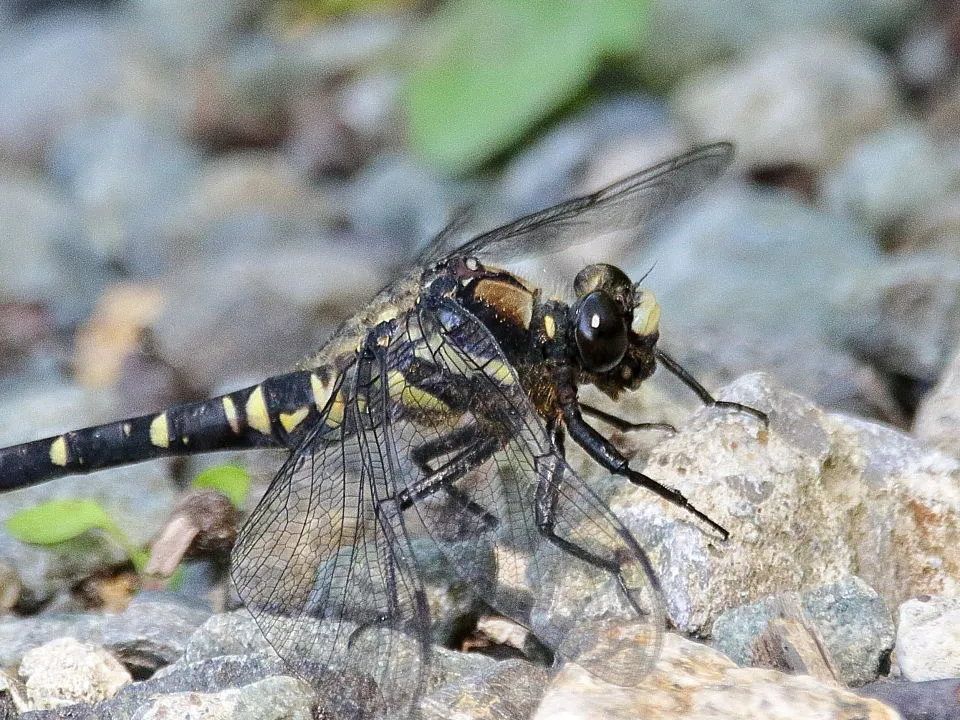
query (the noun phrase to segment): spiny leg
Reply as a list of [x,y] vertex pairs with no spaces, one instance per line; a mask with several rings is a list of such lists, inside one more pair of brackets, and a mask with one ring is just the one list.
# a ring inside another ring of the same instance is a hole
[[687,511],[711,527],[725,540],[729,537],[729,532],[690,503],[684,495],[678,491],[663,485],[649,477],[629,467],[629,462],[606,438],[585,422],[575,401],[565,405],[563,409],[564,422],[571,437],[599,464],[612,473],[626,478],[636,485],[647,488],[661,497]]
[[[412,451],[411,458],[426,475],[414,483],[404,488],[398,493],[397,498],[401,510],[406,510],[418,500],[443,490],[464,510],[480,519],[487,530],[497,528],[499,519],[453,484],[490,458],[500,447],[501,443],[494,437],[483,438],[480,430],[475,424],[457,430],[423,444]],[[457,454],[435,470],[429,467],[429,460],[458,450]]]
[[609,425],[622,432],[628,432],[640,430],[660,430],[668,432],[675,433],[677,429],[672,425],[668,423],[651,422],[635,423],[585,404],[580,403],[580,408],[582,413],[599,420]]
[[767,426],[769,422],[767,415],[761,411],[743,404],[730,401],[716,400],[706,388],[701,384],[686,370],[680,364],[658,347],[655,350],[656,360],[692,390],[704,404],[713,407],[729,409],[751,415]]

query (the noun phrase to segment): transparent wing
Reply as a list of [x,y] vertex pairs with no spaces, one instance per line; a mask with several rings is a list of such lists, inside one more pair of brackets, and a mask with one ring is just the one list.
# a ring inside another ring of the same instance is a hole
[[344,384],[345,412],[340,426],[331,427],[329,410],[283,466],[244,527],[233,552],[232,577],[239,594],[273,649],[295,673],[315,686],[327,717],[357,718],[406,716],[422,694],[429,649],[422,639],[428,636],[428,620],[418,571],[409,553],[402,549],[408,540],[394,513],[378,513],[375,496],[383,494],[379,460],[372,460],[355,389],[357,368]]
[[428,250],[424,261],[438,260],[445,254],[485,257],[507,260],[558,251],[615,230],[626,230],[640,226],[698,193],[724,171],[733,158],[733,146],[728,143],[716,143],[698,148],[627,177],[594,193],[567,201],[524,217],[475,237],[451,253],[445,242],[449,234],[441,233]]
[[391,407],[392,422],[383,424],[383,444],[393,449],[390,456],[408,460],[398,473],[407,483],[404,493],[429,535],[462,579],[497,610],[530,627],[554,651],[612,682],[629,685],[648,672],[660,651],[664,610],[658,582],[642,549],[613,513],[567,464],[488,329],[455,302],[441,299],[431,308],[425,299],[400,325],[386,353],[384,394]]

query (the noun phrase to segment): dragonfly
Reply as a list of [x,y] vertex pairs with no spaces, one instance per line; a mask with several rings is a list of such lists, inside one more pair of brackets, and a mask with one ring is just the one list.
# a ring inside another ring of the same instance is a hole
[[[268,641],[289,668],[315,686],[330,717],[413,717],[428,685],[432,649],[430,612],[418,542],[433,549],[463,583],[498,612],[532,629],[559,661],[574,661],[602,679],[626,686],[639,681],[656,662],[664,632],[665,608],[658,577],[640,543],[566,460],[565,444],[570,439],[602,468],[680,507],[706,532],[724,541],[729,531],[692,505],[682,494],[636,470],[594,423],[629,431],[657,424],[633,423],[579,401],[579,388],[591,385],[612,399],[636,389],[661,365],[691,388],[704,403],[766,418],[759,410],[715,398],[658,345],[660,310],[654,295],[613,264],[590,264],[575,275],[570,301],[552,297],[494,263],[555,252],[615,230],[639,231],[653,219],[700,191],[728,167],[734,149],[726,142],[697,148],[601,189],[484,232],[451,249],[453,231],[441,232],[406,274],[383,290],[296,370],[221,396],[0,450],[0,490],[147,459],[239,448],[281,447],[290,453],[237,537],[230,573],[237,592]],[[598,637],[610,647],[599,653]]]

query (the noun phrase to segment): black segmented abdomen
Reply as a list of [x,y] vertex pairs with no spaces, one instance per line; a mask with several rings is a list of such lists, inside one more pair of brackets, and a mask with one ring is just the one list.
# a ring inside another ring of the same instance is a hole
[[45,439],[0,449],[0,490],[13,489],[67,475],[83,473],[160,457],[194,454],[218,450],[271,446],[294,447],[305,429],[313,426],[322,416],[332,428],[343,422],[343,398],[338,380],[328,368],[318,368],[269,378],[260,384],[204,401],[172,407],[162,412],[69,432]]

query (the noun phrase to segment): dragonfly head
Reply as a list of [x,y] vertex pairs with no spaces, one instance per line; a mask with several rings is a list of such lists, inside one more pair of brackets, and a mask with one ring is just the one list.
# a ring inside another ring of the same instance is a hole
[[581,366],[590,376],[590,381],[601,390],[614,397],[623,389],[635,390],[642,381],[651,375],[655,367],[654,348],[659,336],[660,308],[653,293],[634,284],[622,270],[609,264],[596,264],[585,267],[577,276],[573,285],[578,298],[572,308],[573,329]]

